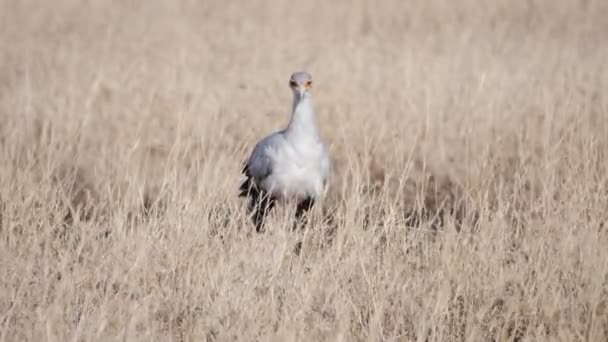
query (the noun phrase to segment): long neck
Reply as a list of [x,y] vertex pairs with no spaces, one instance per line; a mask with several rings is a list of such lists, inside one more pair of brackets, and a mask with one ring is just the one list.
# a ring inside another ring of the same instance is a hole
[[285,132],[288,137],[295,139],[307,138],[318,139],[318,134],[312,100],[310,95],[306,94],[301,97],[297,93],[294,95],[293,108],[291,118]]

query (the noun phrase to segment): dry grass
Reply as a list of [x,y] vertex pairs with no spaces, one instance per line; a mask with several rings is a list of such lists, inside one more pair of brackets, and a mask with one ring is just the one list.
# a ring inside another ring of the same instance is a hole
[[[608,341],[608,336],[608,4],[602,0],[458,1],[224,1],[3,1],[0,9],[0,341],[228,340],[309,341],[337,340],[444,341]],[[289,208],[275,212],[265,235],[253,234],[242,203],[236,196],[240,166],[256,138],[286,123],[291,98],[285,82],[292,71],[305,68],[316,78],[316,103],[320,124],[335,160],[331,193],[304,234],[287,233]],[[295,256],[292,246],[303,238],[302,254]]]

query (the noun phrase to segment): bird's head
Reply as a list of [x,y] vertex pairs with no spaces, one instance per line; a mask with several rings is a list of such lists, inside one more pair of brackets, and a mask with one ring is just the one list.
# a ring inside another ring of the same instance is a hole
[[312,78],[310,74],[306,72],[297,72],[292,74],[289,82],[290,87],[294,93],[294,95],[301,99],[302,98],[309,93],[312,87]]

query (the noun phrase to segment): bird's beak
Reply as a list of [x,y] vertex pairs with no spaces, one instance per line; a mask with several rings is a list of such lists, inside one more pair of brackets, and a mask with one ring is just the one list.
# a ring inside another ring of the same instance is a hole
[[307,89],[305,86],[300,86],[302,87],[298,87],[298,91],[300,98],[303,98],[303,96]]

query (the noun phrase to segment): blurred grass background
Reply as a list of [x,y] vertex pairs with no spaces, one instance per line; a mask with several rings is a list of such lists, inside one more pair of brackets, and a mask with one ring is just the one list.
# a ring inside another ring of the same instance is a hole
[[[608,339],[607,161],[608,141],[608,2],[596,0],[460,1],[127,1],[0,1],[0,340],[40,340],[264,340],[521,341],[530,340],[599,341]],[[242,202],[236,197],[240,166],[257,138],[287,123],[291,98],[286,83],[291,72],[305,69],[313,74],[318,121],[331,150],[334,166],[330,194],[306,234],[287,233],[289,207],[275,214],[267,234],[253,235]],[[293,255],[293,244],[304,240],[302,255]]]

